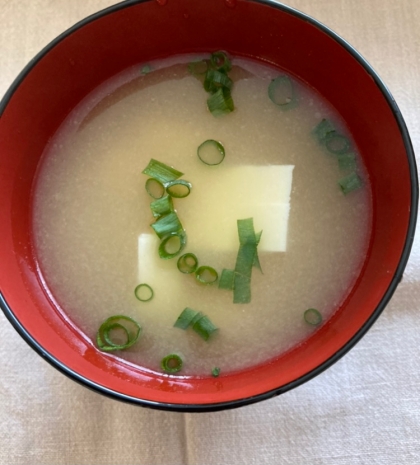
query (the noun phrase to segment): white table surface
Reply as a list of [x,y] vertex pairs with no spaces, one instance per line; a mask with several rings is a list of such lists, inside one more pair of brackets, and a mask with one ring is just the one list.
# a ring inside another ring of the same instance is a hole
[[[420,463],[420,243],[417,239],[403,280],[389,305],[371,330],[351,352],[320,376],[300,387],[272,400],[235,410],[215,413],[189,414],[154,411],[113,401],[81,387],[58,372],[33,352],[1,314],[0,366],[0,464],[11,465],[83,464],[142,465],[290,464],[333,465],[416,465]],[[287,0],[287,4],[313,16],[340,34],[359,50],[385,81],[399,104],[411,134],[415,150],[420,154],[420,1],[413,0]],[[116,3],[110,0],[0,0],[0,95],[4,93],[23,66],[46,44],[65,29],[89,14]]]

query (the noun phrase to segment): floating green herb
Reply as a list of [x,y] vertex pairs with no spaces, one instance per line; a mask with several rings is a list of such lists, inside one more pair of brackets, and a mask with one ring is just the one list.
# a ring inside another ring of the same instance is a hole
[[195,272],[197,268],[198,264],[198,260],[195,254],[191,253],[186,253],[179,258],[177,262],[177,267],[180,272],[186,274],[190,274]]
[[[103,351],[111,351],[127,349],[136,343],[139,337],[141,331],[141,327],[136,321],[129,317],[122,315],[116,315],[110,317],[102,323],[97,333],[96,341],[99,349]],[[119,342],[121,335],[124,340],[123,342]]]
[[218,328],[212,323],[208,317],[199,312],[187,307],[183,311],[175,322],[174,327],[176,327],[185,330],[189,327],[193,327],[191,328],[206,341],[210,338],[211,334],[215,332]]
[[175,354],[170,354],[163,358],[161,362],[161,369],[167,373],[175,373],[179,372],[182,368],[183,364],[183,360],[182,359],[179,355]]
[[335,131],[331,131],[326,135],[325,140],[325,145],[328,151],[332,153],[337,155],[347,153],[350,149],[351,145],[348,138],[340,134]]
[[162,216],[157,219],[155,223],[151,224],[152,227],[159,238],[162,239],[167,236],[173,233],[180,233],[183,229],[182,225],[175,211],[172,211],[166,215]]
[[159,199],[163,197],[165,193],[165,189],[162,183],[153,178],[149,178],[146,182],[145,187],[147,192],[151,197],[155,199]]
[[183,198],[187,197],[190,193],[192,186],[193,185],[189,182],[184,180],[173,180],[175,181],[171,181],[166,184],[166,191],[169,196],[176,198]]
[[172,198],[168,195],[165,196],[160,198],[152,202],[151,202],[150,206],[152,213],[155,218],[159,218],[160,217],[168,214],[174,212],[174,208],[172,200]]
[[154,159],[150,159],[148,166],[144,169],[142,173],[147,175],[152,178],[158,181],[164,185],[169,182],[179,178],[184,174],[165,164]]
[[212,53],[210,59],[210,66],[215,69],[223,72],[227,73],[232,69],[232,65],[230,60],[226,52],[222,51],[219,51]]
[[231,91],[233,87],[233,81],[223,72],[213,69],[209,69],[206,73],[204,83],[203,85],[205,90],[210,93],[214,93],[220,89],[224,88]]
[[137,286],[134,291],[136,297],[139,301],[146,302],[150,301],[153,297],[154,296],[154,292],[150,285],[146,284],[147,283],[142,283]]
[[213,268],[209,266],[200,266],[195,272],[196,279],[201,283],[204,284],[212,284],[218,281],[218,275],[217,271]]
[[162,259],[169,259],[173,258],[179,254],[183,250],[186,245],[187,237],[184,231],[175,232],[171,233],[162,239],[161,243],[160,243],[158,251],[159,255]]
[[141,74],[144,75],[149,74],[152,70],[151,66],[148,64],[147,64],[143,66],[141,70]]
[[320,143],[324,143],[326,138],[329,133],[335,131],[334,127],[330,121],[326,119],[322,119],[320,123],[313,129],[313,132],[317,138]]
[[209,110],[215,117],[219,117],[231,112],[234,110],[234,104],[231,95],[230,91],[227,89],[221,88],[207,99],[207,105]]
[[341,154],[337,155],[338,165],[339,165],[339,169],[343,171],[350,170],[355,170],[357,165],[356,164],[356,157],[354,153],[347,153],[345,154]]
[[205,141],[199,146],[197,150],[197,154],[199,158],[204,164],[213,166],[220,164],[224,160],[225,156],[225,151],[224,146],[219,142],[211,139]]
[[268,95],[270,99],[274,104],[278,106],[283,110],[288,110],[293,108],[297,106],[297,98],[293,83],[289,77],[285,75],[281,75],[271,81],[268,88]]
[[313,308],[310,308],[304,312],[304,320],[309,324],[314,326],[319,325],[322,321],[322,317],[319,311]]
[[218,377],[220,375],[220,371],[221,371],[219,367],[214,367],[212,370],[212,376],[214,377]]
[[356,190],[362,187],[363,185],[362,181],[360,177],[357,173],[353,172],[347,176],[339,180],[338,183],[343,193],[346,195],[352,191]]
[[218,286],[221,290],[222,289],[232,290],[234,286],[234,270],[227,269],[223,269],[219,280]]

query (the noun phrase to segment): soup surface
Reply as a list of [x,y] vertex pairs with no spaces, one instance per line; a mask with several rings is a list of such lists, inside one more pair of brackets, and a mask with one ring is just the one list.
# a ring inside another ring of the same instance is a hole
[[[187,71],[191,55],[152,63],[150,72],[141,66],[129,69],[105,83],[73,110],[47,147],[35,184],[33,222],[36,253],[45,284],[65,317],[96,344],[96,334],[101,323],[112,315],[126,315],[136,320],[143,328],[138,342],[130,348],[112,354],[150,370],[161,371],[160,362],[167,354],[178,353],[185,363],[179,375],[209,375],[215,366],[223,373],[248,367],[278,356],[305,340],[316,329],[304,321],[303,314],[309,308],[317,308],[325,322],[346,298],[362,267],[368,244],[371,214],[371,204],[368,177],[357,154],[357,171],[363,181],[363,187],[344,196],[337,181],[349,174],[338,166],[337,159],[314,137],[313,128],[324,118],[328,118],[339,132],[350,138],[344,123],[327,102],[306,86],[294,80],[299,105],[284,112],[269,99],[267,90],[271,80],[280,74],[278,70],[249,60],[234,59],[232,68],[234,112],[216,119],[206,108],[207,95],[201,81]],[[194,276],[177,271],[177,259],[161,260],[158,253],[159,240],[150,225],[154,221],[150,208],[151,199],[145,189],[146,176],[142,172],[152,158],[177,168],[193,186],[188,197],[174,200],[174,205],[189,239],[183,253],[192,252],[198,257],[199,265],[209,265],[219,271],[234,268],[239,246],[237,219],[253,218],[256,232],[263,230],[258,250],[262,271],[253,267],[251,285],[251,303],[233,303],[232,291],[198,283]],[[172,326],[186,306],[204,313],[219,328],[206,342],[191,329],[183,330]],[[197,156],[197,148],[207,139],[221,141],[227,154],[218,166],[204,165]],[[133,291],[139,283],[148,283],[154,291],[154,298],[147,303],[137,300]],[[352,141],[352,152],[358,153]]]

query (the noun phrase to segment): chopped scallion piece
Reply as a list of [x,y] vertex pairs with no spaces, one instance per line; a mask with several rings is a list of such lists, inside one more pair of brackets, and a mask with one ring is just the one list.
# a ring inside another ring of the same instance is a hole
[[156,218],[166,215],[172,212],[174,212],[174,208],[173,204],[172,199],[170,196],[166,195],[166,196],[160,198],[152,202],[151,202],[150,206],[153,216]]
[[220,371],[221,371],[219,367],[214,367],[212,370],[212,376],[214,377],[218,377],[220,375]]
[[146,284],[147,283],[144,283],[140,284],[136,287],[134,292],[136,297],[139,301],[146,302],[150,301],[153,297],[154,296],[154,292],[150,285]]
[[315,134],[318,139],[320,143],[324,143],[326,138],[328,134],[334,131],[335,131],[334,127],[330,121],[326,119],[322,119],[320,123],[314,128],[312,132]]
[[180,272],[186,274],[190,274],[195,272],[197,268],[198,264],[198,260],[195,254],[191,253],[186,253],[179,258],[177,262],[177,267]]
[[[122,315],[116,315],[110,317],[102,323],[98,331],[96,339],[98,348],[103,351],[108,351],[123,350],[129,348],[137,342],[141,331],[141,327],[136,321],[129,317]],[[115,341],[115,338],[121,338],[122,335],[123,342]],[[122,322],[126,323],[124,326]]]
[[180,356],[176,354],[170,354],[163,358],[161,362],[161,369],[167,373],[174,373],[178,372],[182,369],[183,363],[183,362]]
[[347,176],[339,180],[338,183],[343,193],[346,195],[352,191],[356,190],[362,187],[363,183],[360,177],[357,173],[353,172]]
[[197,150],[197,154],[199,158],[204,164],[213,166],[220,164],[224,160],[225,156],[225,151],[224,147],[220,142],[213,140],[207,140],[199,146]]
[[166,236],[173,233],[177,233],[183,230],[182,225],[175,211],[173,211],[168,214],[164,216],[159,217],[156,222],[151,225],[158,237],[162,239]]
[[223,269],[221,275],[218,285],[219,289],[225,289],[229,290],[233,289],[234,285],[234,271],[229,269]]
[[183,310],[183,311],[179,316],[177,320],[174,325],[174,327],[175,327],[185,330],[192,324],[195,317],[200,313],[188,307]]
[[145,187],[147,192],[151,197],[155,199],[159,199],[163,197],[165,193],[165,189],[162,183],[153,178],[149,178],[146,182]]
[[150,65],[148,64],[147,64],[143,66],[141,70],[141,74],[144,75],[148,74],[150,73],[152,69]]
[[207,316],[203,315],[192,325],[193,330],[198,334],[205,340],[207,341],[210,337],[212,333],[216,331],[218,329],[210,320]]
[[350,148],[350,141],[344,136],[340,134],[335,131],[331,131],[326,135],[325,139],[325,143],[326,147],[331,153],[336,154],[343,154],[348,152]]
[[322,317],[319,311],[313,308],[310,308],[304,312],[304,320],[309,324],[315,326],[321,323],[322,321]]
[[234,273],[234,279],[233,288],[234,294],[233,303],[249,303],[251,300],[251,283],[252,267],[258,267],[262,272],[259,260],[257,248],[261,237],[262,232],[256,234],[254,230],[253,219],[249,218],[247,219],[239,220],[237,221],[240,246],[237,257]]
[[287,110],[293,108],[297,105],[297,99],[294,87],[292,82],[290,78],[285,75],[281,75],[271,81],[268,88],[268,95],[270,99],[274,104],[278,106],[283,110]]
[[184,231],[174,232],[165,237],[161,242],[159,246],[159,256],[163,259],[170,259],[178,255],[184,248],[187,240],[186,235]]
[[176,181],[171,181],[166,184],[166,191],[171,197],[178,198],[184,198],[188,196],[191,190],[192,186],[192,184],[187,181],[183,180],[174,180]]
[[338,165],[339,165],[339,169],[343,171],[348,170],[355,170],[356,168],[356,158],[354,153],[347,153],[345,154],[341,154],[337,155]]
[[233,111],[234,109],[234,104],[229,90],[225,88],[220,88],[219,90],[210,96],[207,100],[207,104],[209,111],[214,115],[212,116],[218,117],[224,115]]
[[217,271],[213,268],[209,266],[200,266],[195,272],[196,279],[201,283],[206,284],[211,284],[215,283],[218,279],[218,275]]
[[231,91],[233,86],[233,81],[223,72],[213,69],[209,69],[206,73],[204,83],[204,89],[208,92],[212,93],[216,92],[219,88],[225,88]]
[[148,166],[144,169],[142,173],[147,175],[152,178],[160,182],[164,185],[170,181],[176,180],[184,174],[167,165],[152,158],[149,162]]
[[217,70],[222,71],[226,73],[230,71],[232,69],[232,65],[230,60],[227,55],[226,52],[222,51],[218,51],[213,53],[212,52],[210,59],[210,63],[211,67]]

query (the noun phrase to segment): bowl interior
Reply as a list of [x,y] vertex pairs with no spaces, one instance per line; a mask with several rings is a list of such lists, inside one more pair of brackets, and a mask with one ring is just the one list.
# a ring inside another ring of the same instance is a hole
[[[409,250],[407,239],[414,229],[414,162],[407,157],[408,138],[374,73],[341,42],[312,22],[283,7],[265,2],[238,0],[233,9],[222,1],[202,2],[183,0],[168,2],[163,8],[156,1],[126,2],[88,19],[60,37],[36,58],[17,80],[3,100],[0,121],[0,228],[2,240],[0,246],[0,290],[8,315],[20,332],[68,374],[106,393],[152,405],[179,408],[187,404],[192,408],[227,406],[251,401],[260,394],[267,396],[280,392],[311,377],[343,354],[371,324],[389,298],[404,267]],[[270,363],[216,379],[175,378],[154,374],[120,361],[100,352],[57,311],[40,280],[32,245],[31,220],[31,194],[34,176],[45,146],[66,116],[79,101],[102,82],[130,66],[181,53],[209,52],[220,49],[226,50],[232,55],[251,57],[271,63],[300,78],[330,101],[347,123],[359,148],[370,176],[373,199],[373,221],[368,255],[357,282],[348,298],[331,319],[304,344]]]

